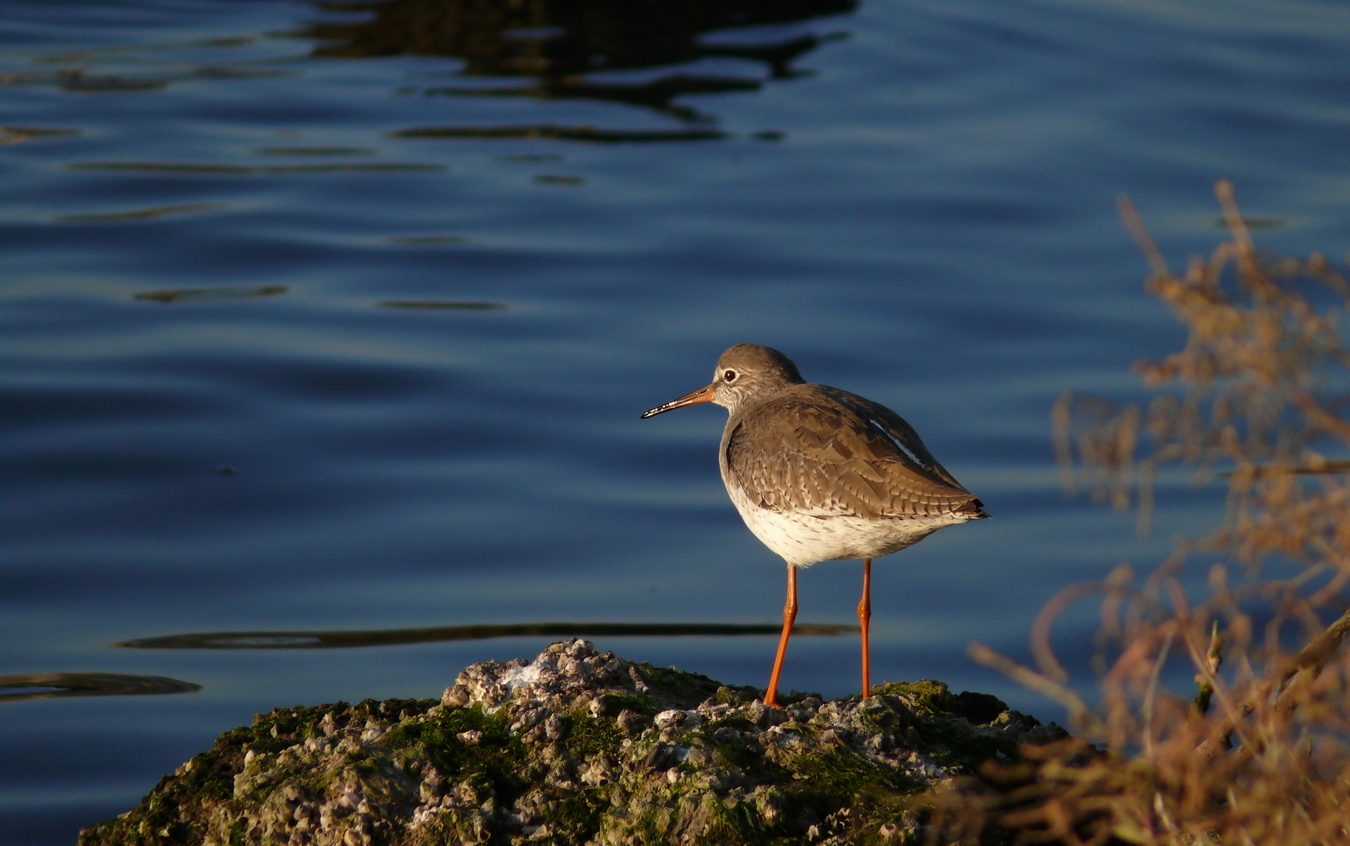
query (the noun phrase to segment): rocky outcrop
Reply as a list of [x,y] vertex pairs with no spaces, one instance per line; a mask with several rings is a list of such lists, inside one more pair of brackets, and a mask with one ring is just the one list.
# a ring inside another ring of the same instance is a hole
[[394,700],[276,710],[221,736],[213,747],[180,766],[129,813],[80,833],[81,846],[100,844],[279,844],[324,846],[490,844],[818,843],[903,842],[916,834],[915,798],[988,758],[1013,758],[1020,743],[1046,741],[1063,735],[985,694],[952,694],[938,681],[880,685],[871,697],[823,702],[818,696],[793,694],[784,709],[766,708],[753,688],[726,686],[700,675],[631,662],[575,639],[550,646],[533,661],[489,662],[466,668],[440,700]]

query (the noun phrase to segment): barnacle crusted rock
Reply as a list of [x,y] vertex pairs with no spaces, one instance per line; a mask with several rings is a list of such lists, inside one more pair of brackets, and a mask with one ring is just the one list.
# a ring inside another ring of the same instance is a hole
[[80,844],[289,844],[293,846],[429,846],[433,844],[551,844],[760,843],[786,837],[812,843],[901,842],[915,832],[914,798],[987,759],[1013,757],[1020,742],[1044,742],[1063,734],[982,694],[953,695],[938,681],[881,685],[870,698],[824,702],[816,695],[791,695],[785,709],[765,708],[752,688],[724,686],[704,676],[627,661],[582,639],[548,646],[534,661],[487,662],[467,667],[440,700],[396,700],[276,710],[220,737],[214,746],[167,775],[134,810],[81,833]]

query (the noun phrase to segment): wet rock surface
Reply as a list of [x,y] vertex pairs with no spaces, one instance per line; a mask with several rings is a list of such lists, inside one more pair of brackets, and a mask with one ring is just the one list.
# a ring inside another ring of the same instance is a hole
[[1048,741],[1063,735],[985,694],[952,694],[938,681],[880,685],[871,697],[823,702],[818,696],[793,694],[784,709],[765,708],[753,688],[726,686],[700,675],[631,662],[581,640],[550,645],[534,661],[488,662],[467,667],[440,700],[394,700],[276,710],[221,736],[213,747],[178,767],[129,813],[81,833],[79,844],[277,844],[327,846],[458,844],[902,843],[917,835],[916,798],[989,758],[1014,758],[1019,743]]

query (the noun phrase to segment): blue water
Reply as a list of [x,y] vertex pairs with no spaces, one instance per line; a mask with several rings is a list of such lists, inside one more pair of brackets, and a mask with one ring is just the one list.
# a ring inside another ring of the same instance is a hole
[[[454,3],[392,6],[456,23],[467,35],[441,43],[421,30],[375,30],[376,15],[284,1],[7,2],[0,18],[0,621],[0,674],[103,673],[165,677],[201,687],[196,692],[21,699],[0,703],[0,842],[71,844],[79,828],[120,813],[217,734],[277,705],[438,694],[468,662],[533,656],[548,636],[337,649],[127,649],[112,643],[186,633],[348,631],[535,622],[776,623],[783,599],[783,566],[743,528],[719,483],[715,454],[724,412],[706,405],[640,422],[640,411],[705,384],[722,349],[747,340],[783,349],[808,377],[880,400],[903,414],[995,519],[944,531],[875,568],[873,678],[938,677],[1052,719],[1059,712],[964,657],[972,639],[1021,656],[1032,617],[1053,592],[1131,559],[1146,570],[1180,533],[1203,534],[1221,502],[1216,490],[1165,490],[1155,533],[1138,539],[1132,519],[1060,494],[1049,439],[1049,406],[1063,390],[1138,398],[1129,364],[1173,349],[1183,337],[1164,309],[1141,293],[1145,264],[1115,215],[1116,196],[1130,194],[1174,267],[1221,240],[1211,186],[1231,178],[1246,215],[1276,222],[1257,236],[1270,250],[1343,256],[1349,243],[1350,14],[1340,2],[869,2],[790,20],[724,15],[689,28],[621,19],[578,52],[563,51],[569,18],[498,23],[461,19]],[[599,637],[602,648],[744,684],[765,683],[774,636]],[[783,685],[844,696],[856,687],[856,637],[795,638]],[[861,567],[844,561],[803,573],[801,622],[851,623]],[[698,77],[706,89],[639,103],[615,89]],[[1091,608],[1055,629],[1069,656],[1090,652]],[[795,43],[796,56],[777,65],[754,56]]]

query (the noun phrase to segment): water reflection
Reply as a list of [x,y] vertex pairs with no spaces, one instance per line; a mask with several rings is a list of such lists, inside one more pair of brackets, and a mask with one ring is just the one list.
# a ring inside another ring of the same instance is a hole
[[756,90],[764,84],[763,76],[674,72],[639,81],[602,81],[586,76],[600,71],[631,70],[685,65],[706,58],[734,58],[761,65],[771,80],[798,75],[792,62],[837,35],[806,34],[729,43],[710,42],[703,37],[716,29],[796,22],[853,11],[857,0],[788,0],[784,2],[730,0],[690,3],[673,0],[581,2],[577,0],[542,0],[521,4],[484,3],[465,0],[393,0],[389,2],[321,3],[322,8],[340,12],[367,11],[372,16],[362,21],[318,23],[304,30],[303,35],[322,40],[314,55],[351,58],[412,54],[449,56],[462,61],[461,77],[529,77],[530,82],[508,86],[457,85],[412,89],[428,95],[499,96],[601,100],[645,107],[691,122],[708,119],[691,108],[673,104],[672,100],[687,94]]
[[378,153],[377,149],[362,147],[285,147],[271,146],[258,148],[254,152],[264,155],[297,156],[373,156]]
[[351,163],[341,162],[317,164],[256,166],[209,163],[147,162],[83,162],[66,165],[69,169],[79,171],[142,172],[147,173],[178,174],[227,175],[340,173],[385,172],[432,172],[444,170],[440,165],[412,163]]
[[589,82],[573,78],[560,80],[548,78],[527,86],[491,87],[445,86],[426,88],[421,92],[428,95],[532,97],[538,99],[581,99],[604,100],[642,106],[670,114],[683,120],[699,120],[704,118],[690,107],[674,105],[671,101],[676,97],[687,94],[758,90],[763,85],[759,80],[735,77],[676,74],[649,81],[629,84]]
[[467,236],[457,235],[428,235],[426,236],[393,236],[387,239],[388,243],[399,245],[425,246],[465,245],[474,243],[474,239]]
[[448,301],[421,300],[417,301],[384,301],[379,303],[380,307],[386,308],[435,311],[492,311],[503,310],[508,307],[505,303],[482,301]]
[[130,675],[107,673],[37,673],[0,676],[0,702],[80,696],[167,694],[193,692],[201,689],[199,685],[165,677]]
[[[141,76],[92,72],[80,67],[46,71],[29,71],[0,73],[0,86],[52,86],[65,91],[79,93],[116,93],[157,91],[168,87],[170,83],[198,79],[242,78],[247,79],[269,79],[296,75],[295,71],[217,66],[204,67],[190,67],[168,72],[160,71]],[[105,61],[116,58],[120,51],[84,51],[74,54],[46,57],[48,61]],[[219,44],[214,46],[238,46],[233,44]]]
[[560,174],[538,174],[533,177],[533,181],[538,184],[551,185],[565,185],[570,186],[581,185],[585,183],[585,179],[579,176]]
[[158,206],[115,212],[56,215],[56,222],[119,222],[151,219],[223,209],[227,206],[222,203],[190,203]]
[[285,294],[288,290],[288,286],[272,285],[270,286],[235,286],[188,289],[173,289],[136,293],[133,298],[137,300],[165,303],[232,300],[267,297]]
[[78,130],[55,128],[11,126],[1,126],[0,131],[0,144],[12,144],[35,139],[67,136],[73,136],[79,134]]
[[[1284,228],[1289,224],[1284,218],[1267,218],[1241,217],[1242,225],[1249,229],[1277,229]],[[1222,217],[1216,217],[1213,222],[1214,227],[1227,231],[1231,225],[1230,221]]]
[[[115,647],[145,649],[256,649],[345,648],[535,636],[555,637],[716,636],[779,635],[779,624],[676,624],[556,622],[519,624],[477,625],[402,629],[328,631],[195,633],[138,639],[115,643]],[[794,635],[837,635],[858,631],[854,625],[807,624],[794,627]]]
[[464,138],[487,139],[518,138],[541,138],[608,143],[695,141],[717,140],[729,137],[726,132],[705,128],[689,128],[668,130],[606,129],[585,125],[572,126],[548,124],[528,124],[522,125],[480,127],[465,126],[443,127],[422,127],[391,132],[390,136],[398,138]]

